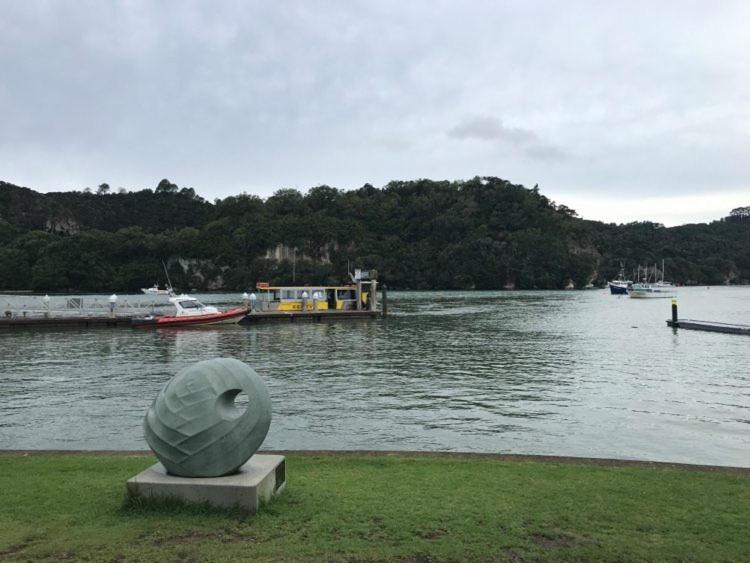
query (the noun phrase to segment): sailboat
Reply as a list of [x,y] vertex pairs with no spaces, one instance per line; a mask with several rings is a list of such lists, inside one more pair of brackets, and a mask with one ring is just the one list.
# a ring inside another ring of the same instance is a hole
[[172,295],[172,291],[171,288],[165,288],[163,289],[159,287],[158,283],[155,283],[152,287],[146,288],[141,288],[142,293],[149,295]]
[[162,259],[162,265],[166,276],[167,282],[166,288],[163,289],[159,287],[158,283],[154,283],[153,287],[145,288],[141,288],[142,293],[149,295],[165,295],[174,296],[174,293],[168,271],[165,263]]
[[[658,270],[654,264],[654,283],[650,283],[650,276],[648,272],[648,267],[645,268],[643,281],[638,283],[633,284],[628,293],[631,298],[672,298],[676,296],[672,282],[665,281],[664,276],[664,261],[662,261],[662,278],[660,281],[656,279]],[[638,275],[640,278],[640,265]]]

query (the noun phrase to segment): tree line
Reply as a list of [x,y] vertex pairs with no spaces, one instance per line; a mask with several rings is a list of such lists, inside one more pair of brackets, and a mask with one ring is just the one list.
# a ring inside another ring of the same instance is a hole
[[155,188],[136,191],[112,190],[106,182],[94,190],[43,194],[0,181],[0,289],[46,291],[131,291],[165,281],[162,262],[166,263],[174,286],[186,290],[247,290],[260,280],[276,284],[334,284],[346,279],[347,265],[377,269],[389,287],[416,289],[555,289],[601,284],[615,276],[622,260],[628,269],[665,260],[668,277],[677,283],[698,284],[738,283],[750,280],[750,223],[741,207],[713,223],[666,228],[650,221],[619,225],[579,219],[574,211],[543,196],[536,187],[529,189],[492,176],[460,181],[394,181],[379,189],[368,184],[346,191],[323,185],[308,190],[282,189],[265,199],[245,193],[208,202],[193,190],[162,180]]

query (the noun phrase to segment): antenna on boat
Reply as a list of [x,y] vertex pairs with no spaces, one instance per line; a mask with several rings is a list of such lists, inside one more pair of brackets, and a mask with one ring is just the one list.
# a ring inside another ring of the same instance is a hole
[[173,289],[170,278],[169,277],[168,271],[164,261],[162,259],[162,264],[164,269],[168,285],[168,289],[171,295],[172,292],[173,294]]

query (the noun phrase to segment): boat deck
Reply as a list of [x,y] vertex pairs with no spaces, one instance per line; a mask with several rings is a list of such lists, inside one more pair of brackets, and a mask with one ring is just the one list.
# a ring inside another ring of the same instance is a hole
[[687,319],[678,319],[676,323],[671,320],[666,321],[669,327],[675,328],[713,332],[750,335],[750,325],[726,323],[711,321],[706,321]]
[[322,310],[318,311],[252,311],[239,322],[244,323],[252,323],[262,321],[287,321],[294,322],[298,320],[305,321],[319,322],[323,320],[331,320],[343,318],[375,318],[382,315],[381,311],[375,310]]

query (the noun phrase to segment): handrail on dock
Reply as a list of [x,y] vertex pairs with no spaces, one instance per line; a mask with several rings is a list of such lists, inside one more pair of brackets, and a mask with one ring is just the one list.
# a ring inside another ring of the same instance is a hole
[[170,306],[166,300],[161,302],[153,298],[134,296],[126,296],[122,297],[98,295],[94,296],[74,295],[55,296],[27,295],[0,295],[0,318],[7,318],[62,317],[133,316],[151,313],[163,307]]

